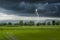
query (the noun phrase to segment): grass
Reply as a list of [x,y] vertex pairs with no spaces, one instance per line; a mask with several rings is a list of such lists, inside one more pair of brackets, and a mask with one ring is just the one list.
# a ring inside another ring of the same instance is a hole
[[39,27],[35,26],[26,26],[18,27],[20,26],[16,27],[12,27],[2,26],[4,27],[0,27],[0,40],[60,40],[60,26],[37,26]]

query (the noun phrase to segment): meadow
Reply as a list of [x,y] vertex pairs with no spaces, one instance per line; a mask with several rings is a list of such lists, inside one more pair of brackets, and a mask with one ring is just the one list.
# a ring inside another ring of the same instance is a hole
[[4,26],[0,27],[0,40],[60,40],[60,26],[22,26],[12,27],[14,26],[10,27],[11,26],[7,27],[9,26]]

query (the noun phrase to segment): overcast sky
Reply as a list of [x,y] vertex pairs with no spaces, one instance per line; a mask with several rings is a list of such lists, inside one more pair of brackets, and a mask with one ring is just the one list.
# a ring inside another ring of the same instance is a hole
[[37,15],[35,11],[35,9],[38,9],[38,11],[37,11],[40,17],[60,17],[60,0],[0,0],[0,20],[3,19],[3,20],[6,19],[17,19],[18,17],[18,20],[20,16],[20,18],[25,17],[32,17],[30,16],[35,17],[37,16]]

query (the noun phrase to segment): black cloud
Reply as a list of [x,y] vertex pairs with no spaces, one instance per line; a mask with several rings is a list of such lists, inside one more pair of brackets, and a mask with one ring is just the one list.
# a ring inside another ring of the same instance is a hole
[[[24,15],[22,16],[36,16],[35,9],[39,8],[38,12],[40,16],[44,16],[55,17],[60,17],[60,0],[0,0],[0,8],[3,8],[4,9],[9,11],[1,11],[10,15],[11,14],[20,16]],[[44,7],[42,8],[44,9],[40,9],[40,7],[44,5],[46,3],[48,3],[48,5]],[[2,10],[3,9],[1,9],[1,10]]]
[[7,1],[16,3],[24,1],[25,2],[31,2],[31,3],[43,1],[52,2],[60,2],[60,0],[0,0],[3,1]]

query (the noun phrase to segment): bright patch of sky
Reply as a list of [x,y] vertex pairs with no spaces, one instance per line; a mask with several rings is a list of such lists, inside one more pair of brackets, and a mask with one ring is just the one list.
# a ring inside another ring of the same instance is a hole
[[4,13],[0,13],[0,20],[40,20],[51,19],[60,19],[60,18],[56,18],[44,17],[30,17],[22,16],[10,15]]

